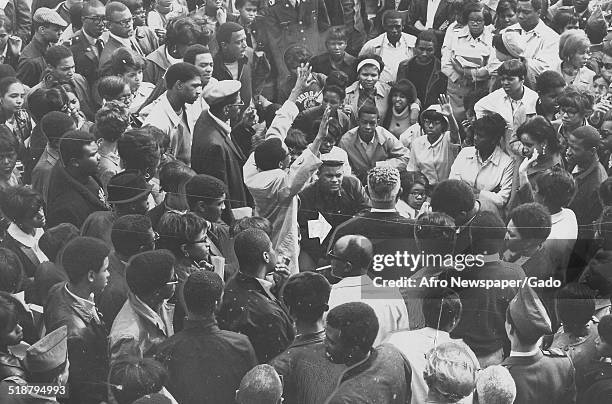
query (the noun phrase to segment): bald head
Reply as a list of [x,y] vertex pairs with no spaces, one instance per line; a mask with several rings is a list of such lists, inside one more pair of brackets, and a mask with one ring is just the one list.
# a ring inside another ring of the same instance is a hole
[[348,261],[351,265],[351,272],[346,276],[366,274],[373,258],[373,245],[369,239],[360,235],[346,235],[337,240],[334,246],[334,253],[335,255]]
[[236,393],[236,401],[240,404],[276,404],[280,402],[283,390],[281,381],[279,376],[273,367],[267,364],[263,364],[255,367],[248,372],[244,376]]
[[83,16],[87,16],[91,15],[93,9],[100,9],[105,10],[105,6],[101,1],[97,0],[89,0],[91,1],[84,2],[83,5]]

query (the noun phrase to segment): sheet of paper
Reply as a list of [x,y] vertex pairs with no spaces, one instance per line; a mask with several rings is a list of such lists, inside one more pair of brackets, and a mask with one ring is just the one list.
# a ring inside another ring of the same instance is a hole
[[251,217],[252,215],[252,208],[250,207],[243,207],[239,208],[231,209],[235,220],[238,220],[245,217]]
[[332,227],[322,215],[318,212],[318,219],[314,220],[308,220],[308,226],[309,238],[319,238],[321,244],[326,237],[329,233],[331,231]]

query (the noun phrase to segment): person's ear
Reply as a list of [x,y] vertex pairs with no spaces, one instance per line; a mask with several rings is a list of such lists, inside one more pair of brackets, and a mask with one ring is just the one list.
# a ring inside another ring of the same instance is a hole
[[346,262],[346,268],[344,272],[347,273],[352,273],[352,263],[350,262]]
[[185,257],[189,257],[189,254],[186,248],[186,244],[181,244],[179,247],[182,253]]
[[79,163],[78,159],[74,158],[71,158],[68,163],[68,165],[77,168],[75,167],[79,167]]
[[270,263],[271,259],[269,252],[263,252],[262,255],[262,257],[265,263]]
[[91,283],[95,280],[95,272],[91,270],[89,272],[88,270],[87,278],[90,284]]

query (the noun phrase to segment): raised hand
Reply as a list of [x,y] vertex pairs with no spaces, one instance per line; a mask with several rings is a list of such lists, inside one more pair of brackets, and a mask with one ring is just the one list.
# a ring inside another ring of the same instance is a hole
[[442,93],[439,97],[439,102],[441,109],[441,113],[447,116],[453,116],[453,111],[450,103],[450,99],[448,95]]

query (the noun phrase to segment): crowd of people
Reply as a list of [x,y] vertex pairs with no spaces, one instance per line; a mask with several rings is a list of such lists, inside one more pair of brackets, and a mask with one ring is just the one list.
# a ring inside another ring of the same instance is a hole
[[555,403],[602,404],[612,402],[612,50],[612,2],[603,0],[212,0],[5,0],[0,6],[0,403],[130,404],[135,403],[287,404]]

